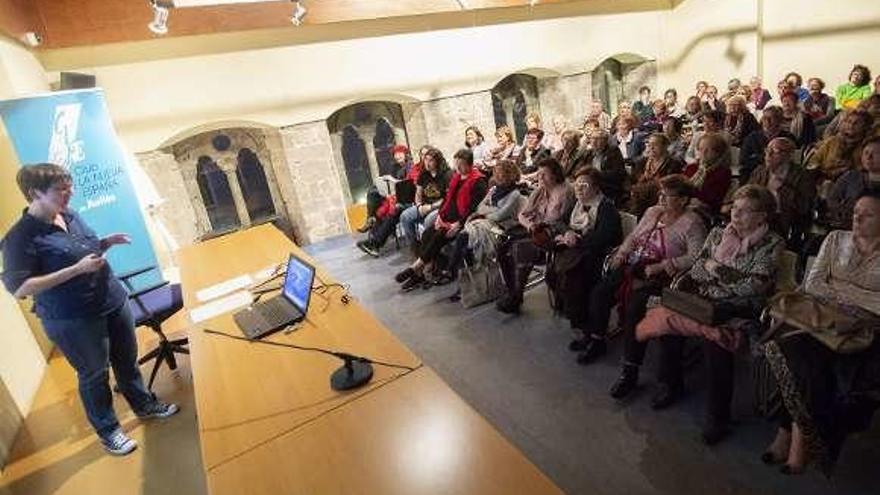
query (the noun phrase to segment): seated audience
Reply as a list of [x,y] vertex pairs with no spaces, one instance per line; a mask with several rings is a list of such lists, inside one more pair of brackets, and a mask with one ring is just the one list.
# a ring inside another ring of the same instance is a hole
[[866,66],[857,64],[851,71],[847,82],[838,86],[835,92],[835,99],[836,109],[841,110],[850,110],[855,109],[860,102],[870,96],[872,92],[870,71]]
[[668,151],[671,156],[678,161],[683,162],[688,145],[682,133],[683,128],[682,121],[677,118],[670,116],[663,123],[663,127],[662,131],[669,141]]
[[425,270],[432,268],[437,257],[444,246],[456,237],[487,192],[487,179],[473,164],[473,153],[468,149],[462,149],[454,154],[455,171],[450,181],[443,201],[433,222],[426,225],[418,252],[418,257],[409,267],[395,275],[395,279],[405,292],[425,283]]
[[482,168],[485,160],[489,158],[490,154],[490,148],[479,128],[475,126],[468,126],[465,131],[465,147],[472,151],[474,158],[474,164],[480,168]]
[[623,100],[618,103],[617,113],[612,120],[609,132],[617,128],[617,124],[621,118],[626,118],[633,117],[635,116],[632,109],[632,105],[629,101]]
[[[526,126],[527,130],[538,129],[542,131],[542,136],[547,135],[543,130],[543,123],[539,113],[533,112],[526,115]],[[525,141],[527,136],[523,136],[523,142],[520,143],[520,148],[525,148]],[[543,136],[540,143],[540,144],[544,145],[543,140]]]
[[605,112],[601,101],[597,100],[591,101],[589,111],[583,121],[594,120],[598,122],[599,128],[607,131],[611,129],[611,124],[612,120],[610,115]]
[[588,298],[591,288],[600,279],[604,259],[612,249],[621,242],[622,232],[620,216],[611,200],[604,196],[601,189],[601,173],[592,167],[585,167],[578,171],[574,183],[575,196],[577,201],[571,213],[566,227],[553,238],[553,255],[547,269],[546,281],[554,302],[554,308],[566,317],[575,331],[585,334],[588,314],[587,305],[583,303]]
[[677,92],[674,88],[670,88],[665,91],[664,96],[664,100],[666,107],[666,116],[680,117],[684,111],[679,107],[678,101],[678,97]]
[[471,267],[481,266],[495,255],[497,246],[500,239],[498,233],[517,225],[517,211],[523,199],[517,186],[520,178],[519,168],[512,161],[502,160],[493,169],[492,185],[474,212],[467,220],[457,237],[447,267],[437,281],[441,284],[455,279],[465,259]]
[[616,204],[620,204],[623,198],[628,177],[623,157],[619,148],[610,145],[607,131],[598,131],[592,136],[590,145],[583,158],[582,164],[591,166],[601,173],[603,194]]
[[701,130],[701,123],[700,121],[703,115],[701,100],[696,96],[690,96],[686,101],[684,112],[681,117],[681,121],[683,125],[685,136],[691,136],[696,131]]
[[771,99],[771,96],[768,90],[762,87],[762,79],[756,76],[751,78],[750,84],[752,95],[750,99],[751,103],[757,111],[763,110]]
[[730,146],[722,136],[716,133],[705,133],[700,139],[698,146],[700,153],[700,159],[698,163],[689,165],[683,172],[690,182],[696,189],[695,198],[705,206],[709,215],[716,216],[720,214],[721,207],[731,185],[732,176],[731,167],[731,155]]
[[418,254],[417,224],[422,223],[427,226],[432,225],[436,216],[436,212],[440,207],[446,194],[449,182],[452,175],[445,158],[440,150],[432,147],[425,154],[423,160],[423,168],[416,183],[416,192],[413,205],[403,210],[400,216],[400,222],[407,240],[410,244],[414,253]]
[[[585,149],[589,148],[591,139],[593,135],[597,132],[601,130],[597,121],[594,119],[592,120],[587,120],[584,124],[582,129],[582,133],[581,148]],[[635,117],[629,117],[634,120],[635,120]],[[617,129],[616,124],[614,129]]]
[[718,87],[711,85],[706,88],[705,98],[702,103],[704,112],[717,111],[725,112],[726,108],[725,104],[722,100],[718,98]]
[[551,155],[560,163],[564,174],[567,179],[572,180],[576,172],[584,163],[585,156],[580,148],[581,136],[580,132],[573,130],[568,130],[563,133],[562,138],[562,147]]
[[831,188],[827,198],[827,216],[826,220],[829,227],[836,229],[848,229],[852,224],[852,216],[856,199],[868,189],[880,189],[880,136],[876,136],[867,140],[863,147],[861,155],[861,168],[847,171],[839,177]]
[[746,101],[741,96],[734,96],[727,100],[726,105],[727,111],[724,125],[724,129],[730,134],[732,139],[731,144],[733,146],[740,147],[746,136],[759,129],[759,125],[756,119],[748,110]]
[[777,201],[778,211],[770,227],[788,241],[788,247],[798,253],[802,240],[812,225],[816,194],[815,176],[795,162],[796,144],[788,137],[775,137],[766,147],[764,163],[757,168],[751,175],[749,183],[765,187],[773,194]]
[[564,132],[567,130],[568,126],[566,119],[561,115],[556,114],[552,119],[552,131],[546,133],[543,142],[546,147],[552,151],[560,150],[563,146],[562,137]]
[[809,96],[803,103],[804,110],[809,114],[817,128],[817,135],[823,134],[820,130],[832,120],[835,114],[835,98],[824,93],[825,83],[821,78],[813,78],[808,79]]
[[542,144],[544,132],[540,129],[536,128],[531,128],[526,133],[522,150],[516,160],[517,165],[519,166],[524,179],[530,183],[534,181],[534,175],[537,171],[537,166],[540,161],[550,156],[552,152]]
[[652,111],[653,115],[647,119],[643,119],[639,127],[639,131],[643,133],[649,134],[657,132],[662,132],[662,124],[669,115],[665,100],[655,100],[652,105]]
[[789,72],[784,79],[786,81],[788,89],[795,93],[798,98],[798,102],[805,102],[809,95],[809,91],[803,87],[803,78],[798,72]]
[[699,296],[713,302],[723,323],[707,325],[662,306],[650,309],[636,328],[636,339],[642,341],[659,337],[667,337],[661,364],[675,383],[681,384],[682,368],[681,351],[684,336],[702,337],[708,384],[707,415],[702,434],[703,442],[711,446],[723,439],[729,432],[731,416],[730,411],[734,380],[734,353],[743,341],[743,334],[754,325],[775,283],[777,267],[785,245],[783,239],[769,229],[769,223],[777,208],[772,193],[765,188],[747,184],[735,192],[730,224],[725,227],[717,227],[711,231],[693,266],[672,285],[676,289]]
[[489,150],[488,156],[484,160],[482,170],[485,172],[491,170],[499,160],[515,160],[519,151],[516,145],[514,134],[510,127],[504,125],[496,128],[495,135],[497,146]]
[[651,89],[647,86],[643,86],[639,88],[639,99],[632,104],[632,109],[634,114],[639,121],[647,120],[653,116],[651,93]]
[[681,172],[683,165],[668,154],[669,141],[664,134],[656,133],[650,136],[644,155],[637,160],[633,166],[631,175],[632,184],[630,190],[630,196],[627,210],[638,217],[642,215],[646,209],[657,202],[657,196],[659,189],[658,180],[665,176]]
[[[818,299],[821,304],[853,317],[853,327],[873,334],[872,343],[862,350],[845,354],[835,352],[812,336],[809,332],[775,339],[763,347],[775,377],[784,407],[777,408],[779,425],[776,437],[762,457],[767,464],[782,463],[781,472],[785,474],[801,474],[808,463],[813,463],[830,476],[847,435],[869,427],[880,396],[880,346],[878,335],[880,329],[880,192],[866,193],[856,202],[851,231],[833,231],[825,240],[802,289]],[[783,324],[778,334],[786,334],[787,325]]]
[[741,146],[739,157],[739,174],[744,182],[748,181],[752,171],[762,164],[767,144],[773,139],[780,137],[786,137],[796,142],[795,138],[789,131],[784,128],[783,111],[779,106],[768,106],[763,112],[761,120],[761,129],[757,130],[746,137]]
[[707,81],[701,81],[696,82],[694,95],[702,102],[706,92],[709,85]]
[[393,155],[398,167],[395,171],[395,176],[399,181],[394,184],[395,193],[383,197],[375,186],[367,192],[367,220],[364,226],[357,230],[362,233],[368,233],[367,239],[356,242],[357,247],[371,256],[378,257],[379,251],[384,245],[388,238],[395,233],[401,213],[412,205],[415,199],[416,184],[423,169],[424,156],[431,147],[423,146],[420,151],[420,161],[412,165],[408,148],[403,145],[397,145],[393,150]]
[[731,141],[731,136],[723,128],[725,113],[718,111],[710,111],[703,114],[702,121],[702,130],[695,131],[691,137],[685,157],[685,163],[689,165],[699,162],[699,151],[697,146],[701,137],[706,133],[719,133],[729,144]]
[[498,246],[498,260],[504,277],[507,293],[495,303],[500,311],[507,313],[518,313],[522,302],[523,294],[528,277],[534,265],[545,261],[547,252],[555,235],[565,230],[568,218],[575,201],[574,194],[571,184],[565,180],[561,167],[557,161],[551,157],[545,159],[538,164],[537,187],[530,195],[518,217],[524,236],[512,232],[511,239]]
[[[695,190],[682,175],[675,174],[660,179],[660,192],[657,204],[648,209],[635,229],[613,254],[608,262],[608,274],[590,292],[588,308],[589,316],[583,339],[572,341],[570,350],[579,351],[578,364],[589,364],[606,353],[606,338],[612,307],[619,302],[619,323],[624,337],[624,347],[620,377],[610,390],[612,397],[621,399],[629,395],[637,386],[639,369],[644,359],[646,344],[635,340],[635,328],[646,312],[649,298],[660,294],[676,275],[690,269],[706,237],[706,229],[701,218],[687,207]],[[657,394],[656,407],[663,407],[680,392],[678,384],[670,384],[661,373],[660,384],[668,385],[665,398]]]
[[860,110],[846,112],[841,121],[839,132],[835,135],[824,139],[819,145],[816,151],[809,160],[808,168],[817,169],[822,178],[828,181],[834,181],[847,171],[859,168],[862,142],[867,136],[872,124],[872,118],[867,112]]
[[616,132],[609,137],[609,145],[618,148],[622,155],[624,160],[633,161],[641,156],[645,148],[645,144],[644,135],[635,129],[636,125],[636,121],[633,117],[620,119],[616,128]]
[[816,129],[812,118],[800,108],[800,104],[797,94],[793,92],[787,92],[782,95],[782,127],[790,132],[795,139],[796,144],[800,147],[805,147],[811,145],[816,139]]
[[737,95],[738,91],[742,85],[741,80],[737,78],[733,78],[728,81],[727,86],[727,91],[723,96],[722,94],[721,100],[726,103],[729,99]]

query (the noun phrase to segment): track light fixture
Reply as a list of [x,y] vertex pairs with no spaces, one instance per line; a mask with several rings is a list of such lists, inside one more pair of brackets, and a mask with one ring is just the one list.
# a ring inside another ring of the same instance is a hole
[[158,35],[163,35],[167,34],[168,30],[167,24],[169,15],[169,7],[158,0],[150,0],[150,3],[153,10],[153,20],[147,25],[150,31]]
[[294,3],[294,7],[292,15],[290,19],[291,23],[297,26],[302,25],[304,19],[308,12],[302,0],[290,0]]

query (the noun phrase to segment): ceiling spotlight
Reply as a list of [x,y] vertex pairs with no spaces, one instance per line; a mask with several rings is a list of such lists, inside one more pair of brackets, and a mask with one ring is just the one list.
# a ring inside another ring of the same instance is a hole
[[303,1],[299,0],[291,0],[295,4],[292,16],[291,15],[290,21],[296,26],[302,25],[304,19],[307,14],[307,8],[303,5]]
[[169,15],[169,8],[161,3],[157,0],[149,0],[154,14],[153,21],[148,24],[148,28],[154,33],[158,35],[162,35],[167,34],[168,30],[167,23]]

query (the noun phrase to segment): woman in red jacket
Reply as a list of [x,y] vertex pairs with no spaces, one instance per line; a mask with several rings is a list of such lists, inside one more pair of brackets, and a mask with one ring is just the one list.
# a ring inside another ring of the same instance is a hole
[[700,138],[698,145],[700,156],[699,162],[689,165],[684,171],[684,175],[688,177],[692,185],[697,189],[696,198],[704,204],[712,215],[720,215],[721,207],[731,185],[732,175],[730,168],[731,160],[731,153],[730,146],[724,136],[719,133],[707,133]]

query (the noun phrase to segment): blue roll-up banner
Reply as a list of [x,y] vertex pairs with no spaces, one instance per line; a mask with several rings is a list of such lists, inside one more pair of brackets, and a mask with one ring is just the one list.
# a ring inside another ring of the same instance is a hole
[[[70,205],[100,237],[119,232],[130,234],[132,244],[115,246],[108,251],[107,258],[111,266],[117,274],[157,265],[157,261],[131,178],[129,163],[113,127],[101,88],[45,94],[0,102],[0,113],[21,165],[48,162],[58,164],[68,169],[72,175],[74,192]],[[161,274],[154,270],[131,281],[137,290],[161,281]]]

